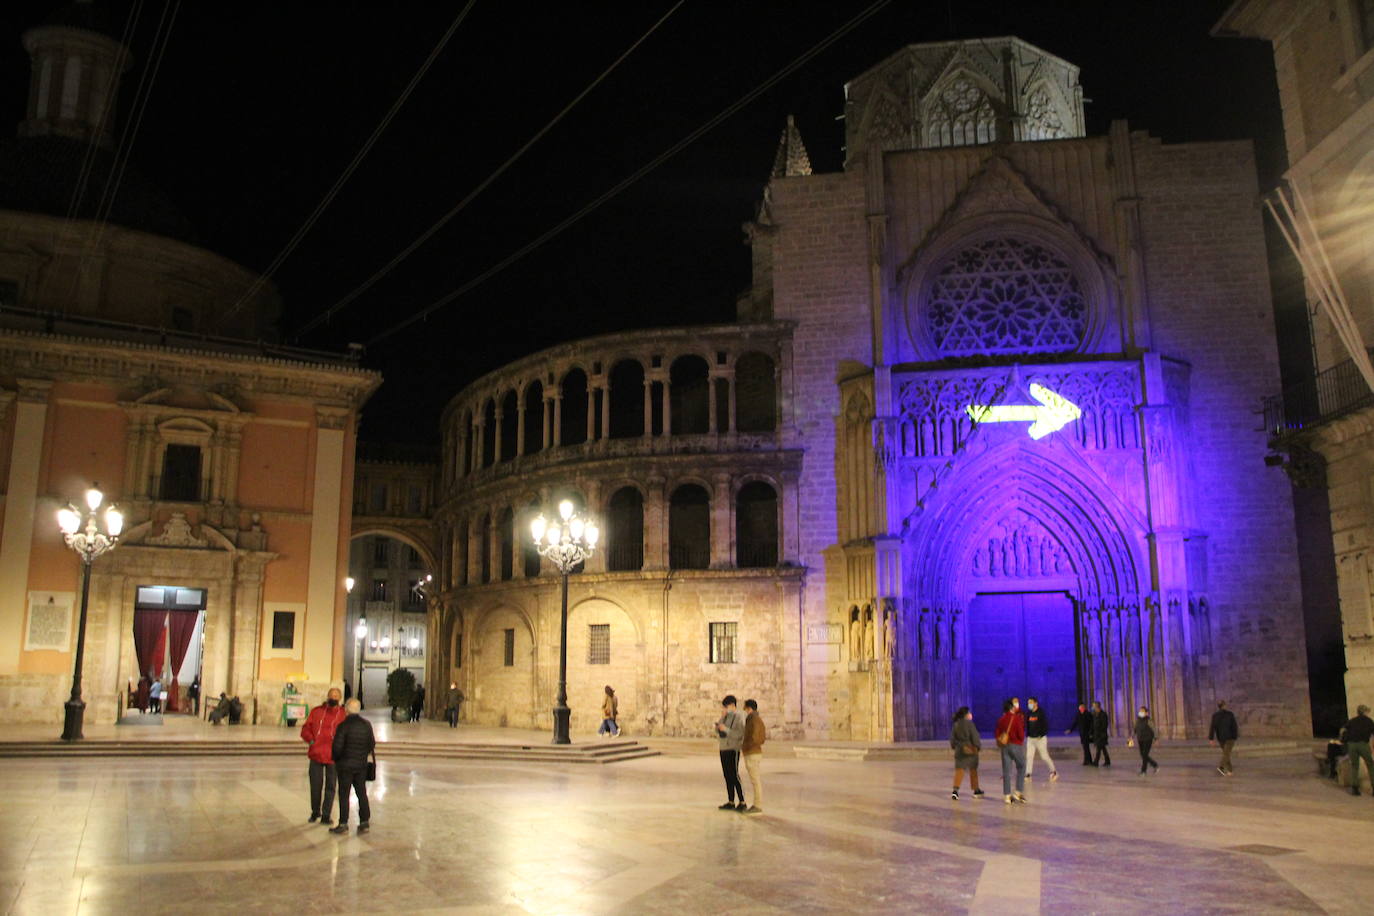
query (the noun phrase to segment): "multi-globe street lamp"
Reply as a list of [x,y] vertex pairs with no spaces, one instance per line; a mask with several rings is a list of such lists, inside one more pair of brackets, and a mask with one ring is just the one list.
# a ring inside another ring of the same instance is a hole
[[570,745],[570,710],[567,704],[566,674],[567,662],[568,584],[570,572],[592,555],[599,540],[599,527],[589,518],[584,518],[576,514],[574,504],[569,500],[562,500],[559,505],[560,520],[550,524],[541,514],[530,522],[530,532],[537,552],[555,565],[561,576],[561,613],[559,655],[559,681],[555,705],[553,709],[554,725],[553,744]]
[[73,678],[70,696],[65,705],[62,740],[71,741],[83,739],[83,724],[85,704],[82,698],[82,673],[91,568],[93,561],[116,546],[123,527],[123,517],[114,504],[109,505],[104,512],[104,531],[99,530],[97,515],[105,496],[95,485],[84,494],[87,508],[84,518],[76,507],[69,505],[57,512],[58,523],[66,544],[79,555],[82,566],[82,588]]

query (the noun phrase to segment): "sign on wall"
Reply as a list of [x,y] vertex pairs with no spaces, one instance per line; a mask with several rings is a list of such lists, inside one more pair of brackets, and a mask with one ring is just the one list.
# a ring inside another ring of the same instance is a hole
[[72,621],[75,596],[74,592],[35,592],[28,592],[29,612],[25,643],[25,651],[40,650],[70,651],[72,638]]
[[1039,403],[1026,405],[991,405],[971,404],[965,409],[972,420],[978,423],[1017,422],[1031,422],[1028,432],[1030,437],[1037,440],[1054,432],[1079,418],[1082,412],[1080,407],[1052,390],[1034,383],[1029,386],[1030,394]]

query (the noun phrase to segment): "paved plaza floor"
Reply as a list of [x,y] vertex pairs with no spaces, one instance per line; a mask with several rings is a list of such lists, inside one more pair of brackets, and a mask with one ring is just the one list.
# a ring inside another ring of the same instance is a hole
[[1120,747],[1117,767],[1099,771],[1064,760],[1057,784],[1033,783],[1027,807],[1002,804],[997,764],[984,761],[985,800],[949,800],[949,767],[927,762],[840,762],[765,756],[765,814],[748,816],[716,810],[725,797],[715,754],[678,747],[659,757],[606,766],[556,768],[530,763],[383,760],[372,790],[372,831],[340,838],[308,823],[306,759],[180,758],[6,760],[7,799],[0,807],[0,902],[12,913],[254,914],[371,913],[1110,913],[1368,913],[1374,894],[1374,799],[1353,797],[1314,776],[1309,760],[1293,757],[1237,760],[1237,776],[1223,779],[1199,759],[1175,762],[1166,743],[1155,748],[1163,769],[1152,777],[1136,776],[1132,751]]

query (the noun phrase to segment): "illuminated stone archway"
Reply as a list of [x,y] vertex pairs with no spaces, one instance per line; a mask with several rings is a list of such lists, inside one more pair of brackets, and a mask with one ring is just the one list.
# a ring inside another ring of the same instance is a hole
[[1072,598],[1079,686],[1083,694],[1101,699],[1117,724],[1129,721],[1128,710],[1158,693],[1158,665],[1151,665],[1158,611],[1148,599],[1143,526],[1121,502],[1112,487],[1067,449],[1010,440],[967,462],[945,481],[913,525],[904,545],[906,594],[893,661],[893,725],[897,740],[938,737],[953,710],[968,701],[970,672],[966,613],[974,596],[986,592],[1062,591]]

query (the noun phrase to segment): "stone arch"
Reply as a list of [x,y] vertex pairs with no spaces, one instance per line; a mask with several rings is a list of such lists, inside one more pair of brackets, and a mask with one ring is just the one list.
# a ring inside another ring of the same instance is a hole
[[481,454],[481,464],[483,468],[490,467],[495,461],[497,445],[496,432],[496,403],[493,397],[488,397],[482,409],[482,440],[480,444]]
[[[1077,665],[1078,690],[1094,692],[1113,705],[1113,718],[1148,693],[1147,663],[1112,629],[1138,619],[1149,586],[1142,525],[1100,495],[1108,489],[1086,466],[1071,460],[1065,450],[1025,445],[1018,442],[991,449],[961,466],[942,486],[907,537],[905,578],[909,600],[898,631],[894,681],[894,719],[898,735],[932,737],[940,731],[950,709],[966,701],[970,676],[966,612],[975,594],[1029,591],[1067,592],[1071,600],[1073,619],[1064,623]],[[976,555],[1002,517],[1015,510],[1034,521],[1062,554],[1037,585],[1035,569],[1003,570],[1001,580],[975,580]]]
[[955,64],[935,82],[918,103],[926,145],[931,148],[984,144],[996,141],[1003,122],[1005,105],[999,88],[976,70]]
[[705,434],[709,432],[709,402],[712,395],[710,380],[710,361],[695,353],[685,353],[674,358],[669,369],[671,422],[671,435]]
[[780,514],[781,490],[771,481],[756,478],[742,482],[734,494],[735,514],[735,565],[739,568],[763,568],[777,566],[780,554],[781,534]]
[[[646,715],[650,701],[645,676],[644,642],[640,625],[621,603],[602,596],[581,601],[569,609],[568,650],[568,702],[571,709],[571,728],[574,735],[589,736],[594,734],[601,720],[600,709],[605,685],[611,685],[619,697],[621,726],[641,734],[647,731]],[[603,664],[590,663],[591,629],[593,625],[608,628],[609,661]]]
[[638,359],[627,357],[619,359],[613,363],[608,374],[609,418],[608,438],[630,438],[643,436],[645,432],[645,392],[644,388],[645,374],[643,365]]
[[777,402],[776,361],[771,355],[757,351],[748,351],[734,362],[736,411],[736,432],[772,432],[776,430],[778,415]]
[[708,487],[690,480],[677,481],[670,493],[669,504],[669,566],[674,569],[709,569],[711,554],[711,492]]
[[[468,699],[471,704],[471,719],[482,724],[533,729],[539,720],[536,710],[537,694],[537,644],[535,626],[524,609],[509,603],[496,602],[474,615],[468,652],[472,668],[470,676],[473,687]],[[506,630],[512,631],[513,647],[512,665],[505,665]]]
[[514,458],[518,449],[518,396],[515,390],[511,388],[502,397],[500,403],[501,427],[498,445],[499,449],[498,460],[504,462],[509,461]]
[[1047,79],[1038,79],[1025,89],[1022,95],[1025,100],[1024,109],[1021,113],[1023,126],[1021,139],[1030,140],[1060,139],[1072,136],[1073,120],[1070,107],[1057,86]]
[[545,425],[544,408],[544,387],[540,379],[533,379],[524,386],[521,395],[524,411],[525,422],[523,448],[524,454],[533,454],[541,451],[544,446],[544,429]]
[[588,373],[579,366],[573,366],[559,380],[559,390],[561,394],[560,411],[560,445],[577,445],[588,441],[588,420],[592,415],[589,399],[591,395]]
[[602,513],[604,530],[606,538],[606,566],[609,571],[630,571],[642,569],[644,557],[644,493],[641,487],[634,483],[627,483],[613,488]]
[[439,562],[432,547],[412,533],[397,527],[375,524],[369,524],[353,530],[350,534],[350,541],[369,536],[382,536],[394,539],[412,548],[419,554],[427,570],[437,573]]

